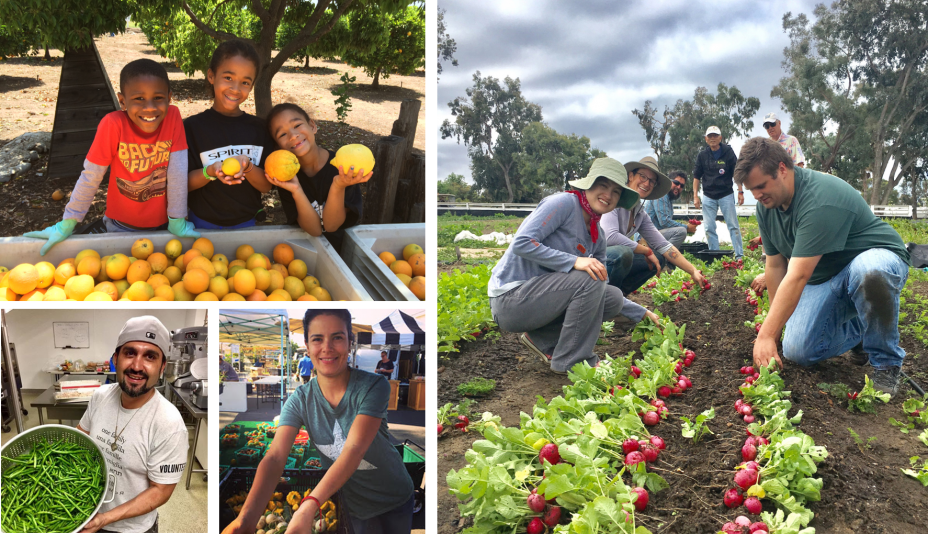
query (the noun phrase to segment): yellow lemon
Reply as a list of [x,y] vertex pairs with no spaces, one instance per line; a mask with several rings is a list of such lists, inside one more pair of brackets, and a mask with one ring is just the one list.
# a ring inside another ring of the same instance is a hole
[[366,173],[370,172],[374,169],[375,162],[373,154],[370,149],[363,145],[359,144],[350,144],[342,147],[336,152],[336,156],[331,160],[331,164],[337,168],[340,167],[348,174],[355,175],[362,170]]
[[241,164],[237,159],[233,157],[229,157],[223,161],[221,169],[224,174],[232,176],[239,172],[241,169]]

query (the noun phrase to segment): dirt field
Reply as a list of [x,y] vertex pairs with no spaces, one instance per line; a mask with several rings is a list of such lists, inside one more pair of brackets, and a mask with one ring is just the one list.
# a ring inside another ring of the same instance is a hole
[[[414,150],[421,152],[425,147],[425,78],[422,72],[412,76],[391,75],[389,79],[381,79],[378,91],[368,87],[372,79],[361,71],[339,62],[311,60],[308,70],[294,60],[288,61],[274,79],[272,89],[273,103],[292,101],[308,110],[319,122],[317,141],[321,147],[336,149],[344,144],[358,143],[373,147],[379,137],[389,135],[403,99],[422,100]],[[63,53],[52,49],[53,62],[45,62],[39,56],[3,60],[0,66],[0,146],[26,132],[52,131]],[[78,176],[51,181],[42,177],[47,161],[43,157],[28,173],[0,186],[0,235],[17,235],[30,230],[41,229],[59,220]],[[168,72],[174,94],[173,102],[185,118],[209,108],[212,102],[201,73],[188,78],[166,58],[160,58],[138,29],[129,29],[128,33],[110,37],[102,37],[96,40],[106,71],[117,93],[120,70],[125,64],[137,58],[146,57],[162,62]],[[340,84],[339,78],[346,70],[358,79],[351,95],[352,110],[348,113],[348,126],[338,124],[331,90]],[[264,198],[270,218],[265,224],[283,224],[283,216],[275,191]],[[105,188],[101,187],[84,223],[91,222],[102,217],[105,204]],[[66,196],[62,201],[53,201],[50,194],[59,188]],[[254,114],[253,94],[241,109]]]

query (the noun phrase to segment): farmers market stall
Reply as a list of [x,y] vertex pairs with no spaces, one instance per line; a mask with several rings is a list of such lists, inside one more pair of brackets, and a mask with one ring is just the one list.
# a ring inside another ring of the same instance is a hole
[[[289,324],[287,311],[282,309],[274,310],[243,310],[221,309],[219,317],[219,339],[221,343],[233,343],[242,346],[279,346],[278,363],[282,371],[287,371],[280,377],[278,397],[281,403],[286,399],[290,372],[290,359]],[[236,401],[230,401],[240,406],[242,390],[237,387],[230,395],[236,395]],[[222,403],[225,393],[224,387],[220,395],[220,403]]]

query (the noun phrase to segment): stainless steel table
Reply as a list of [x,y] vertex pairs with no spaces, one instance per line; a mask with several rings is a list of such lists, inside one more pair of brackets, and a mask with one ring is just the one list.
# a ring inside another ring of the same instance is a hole
[[193,404],[192,400],[193,392],[188,389],[183,389],[175,388],[172,383],[169,387],[175,397],[180,400],[185,409],[196,419],[193,444],[190,451],[190,457],[188,461],[188,467],[185,487],[189,490],[190,480],[193,473],[208,473],[208,469],[204,468],[198,469],[193,468],[201,423],[207,418],[208,410],[202,409]]
[[79,421],[82,417],[88,406],[88,402],[72,403],[63,403],[57,404],[54,397],[55,393],[55,386],[50,386],[33,401],[30,405],[37,409],[40,425],[46,424],[43,417],[43,407],[49,419],[68,420],[74,420]]

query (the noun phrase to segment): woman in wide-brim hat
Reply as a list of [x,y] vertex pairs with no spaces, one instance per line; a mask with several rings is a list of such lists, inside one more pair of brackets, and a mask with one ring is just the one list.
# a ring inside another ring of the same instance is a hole
[[586,177],[568,182],[575,190],[554,194],[545,198],[519,228],[509,248],[493,270],[488,289],[493,317],[503,331],[524,332],[521,340],[532,352],[550,365],[554,372],[565,373],[578,362],[599,363],[593,351],[603,321],[621,315],[636,323],[646,315],[657,323],[657,316],[635,303],[627,300],[619,289],[607,284],[606,257],[606,241],[599,223],[601,217],[619,206],[627,209],[638,203],[638,194],[628,186],[626,169],[615,159],[600,158],[594,161]]
[[[663,267],[669,263],[687,272],[700,287],[705,287],[706,280],[674,245],[668,242],[652,222],[639,200],[629,207],[619,207],[603,217],[602,224],[607,244],[606,261],[609,283],[628,294],[638,289],[649,279],[660,274]],[[646,157],[638,161],[627,162],[624,167],[627,173],[629,187],[645,200],[656,200],[670,192],[671,183],[668,177],[660,171],[657,161],[651,157]],[[636,234],[640,236],[639,241],[633,240]]]

